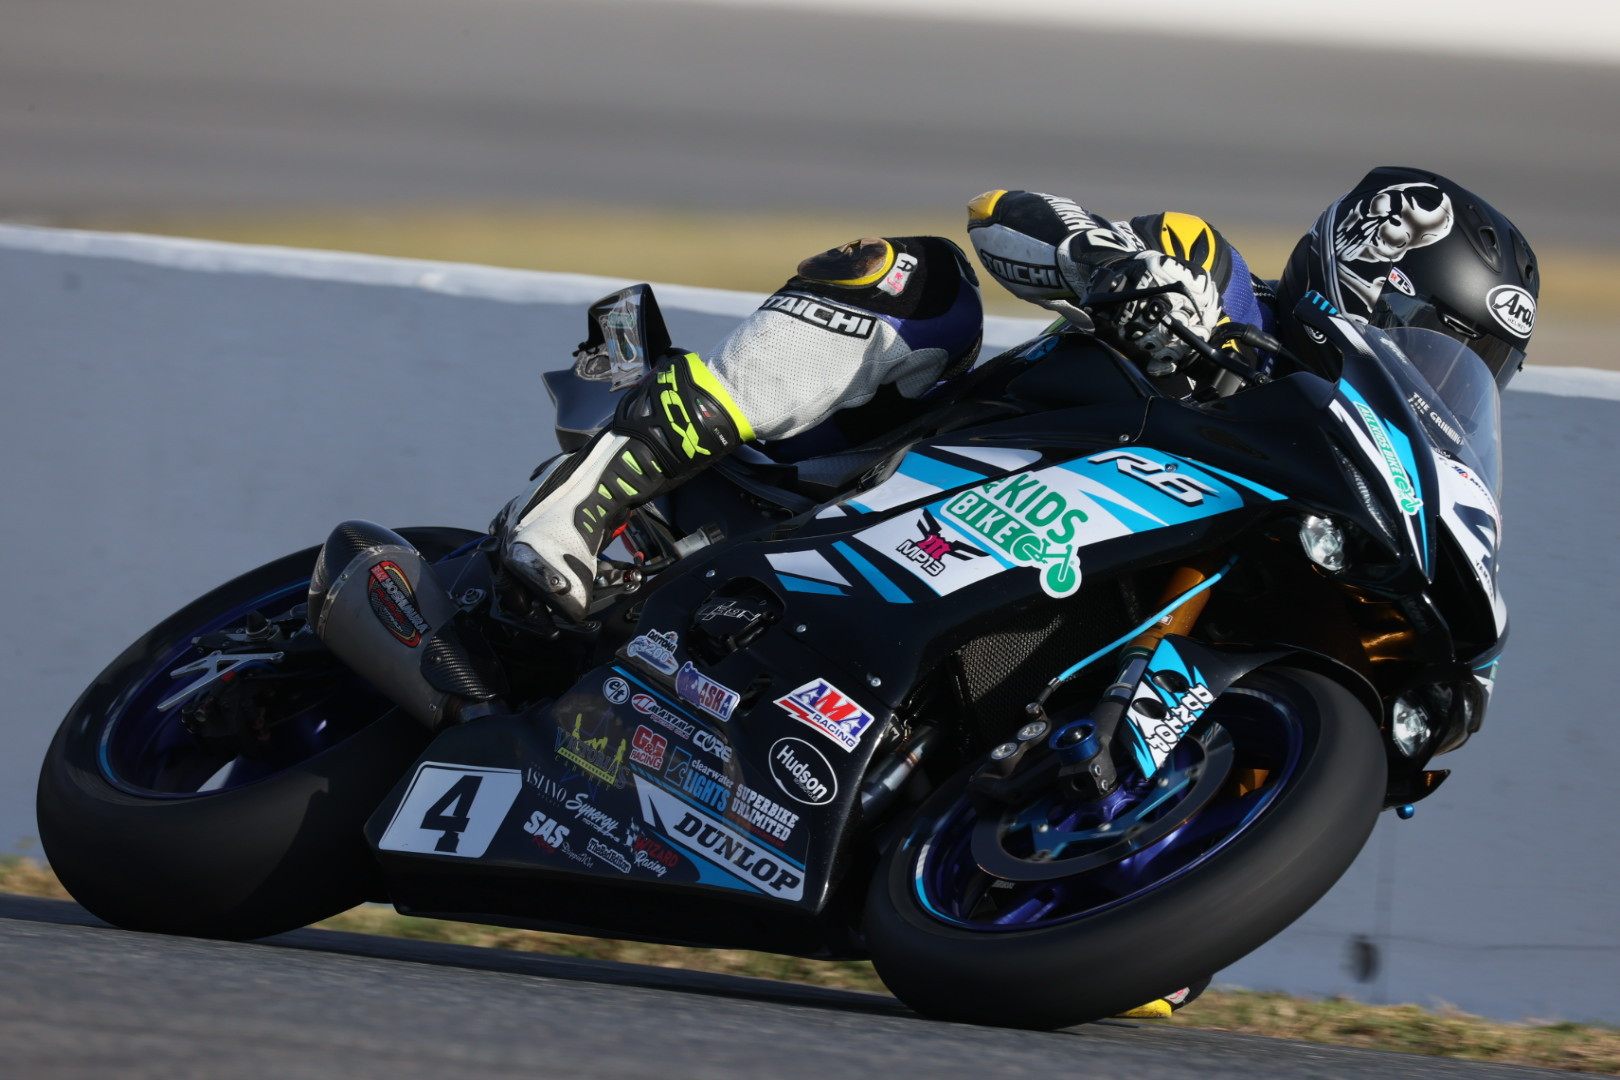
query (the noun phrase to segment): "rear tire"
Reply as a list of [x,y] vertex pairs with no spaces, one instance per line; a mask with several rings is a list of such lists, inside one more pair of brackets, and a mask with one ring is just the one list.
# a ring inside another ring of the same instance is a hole
[[[64,886],[91,914],[128,929],[238,939],[261,937],[303,926],[384,894],[381,876],[361,833],[366,819],[431,738],[427,729],[369,691],[376,713],[341,741],[248,784],[215,791],[146,791],[134,784],[116,782],[106,749],[113,725],[139,708],[137,690],[168,671],[176,654],[203,626],[270,595],[296,597],[296,586],[309,580],[319,548],[311,548],[261,567],[210,592],[160,624],[110,664],[72,707],[47,752],[37,792],[37,814],[44,853]],[[480,535],[456,528],[403,530],[428,559],[440,558]],[[186,751],[165,714],[153,713],[150,721],[171,753]]]
[[1034,929],[977,928],[955,923],[927,909],[919,869],[948,814],[961,813],[967,770],[921,807],[903,840],[886,854],[869,892],[866,922],[868,944],[878,973],[899,999],[922,1014],[947,1020],[1048,1030],[1112,1016],[1174,991],[1237,961],[1297,919],[1337,881],[1364,845],[1382,804],[1388,766],[1376,723],[1358,699],[1338,683],[1312,671],[1275,667],[1252,672],[1235,685],[1263,693],[1293,715],[1302,751],[1294,771],[1263,811],[1203,860],[1123,901]]

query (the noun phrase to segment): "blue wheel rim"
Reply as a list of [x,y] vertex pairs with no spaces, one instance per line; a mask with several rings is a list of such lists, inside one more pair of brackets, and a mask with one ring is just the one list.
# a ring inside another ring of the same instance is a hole
[[[1072,876],[1037,882],[1001,882],[982,871],[972,856],[970,838],[979,816],[964,792],[942,811],[918,821],[907,838],[913,892],[921,907],[935,918],[950,925],[978,931],[1021,931],[1068,923],[1126,904],[1187,874],[1214,857],[1259,821],[1300,771],[1306,739],[1299,715],[1288,702],[1257,690],[1235,687],[1225,692],[1207,712],[1207,731],[1230,738],[1234,751],[1228,783],[1218,797],[1160,841],[1106,865]],[[1161,776],[1176,789],[1205,755],[1185,740],[1151,781],[1138,776],[1127,780],[1124,794],[1089,804],[1065,803],[1048,796],[1014,812],[1009,838],[1042,818],[1073,835],[1088,835],[1072,826],[1075,821],[1122,819],[1154,797]],[[1251,769],[1265,769],[1264,783],[1246,793],[1236,781]],[[1175,813],[1176,800],[1161,798],[1149,813]],[[1074,857],[1085,854],[1085,844],[1075,844]]]
[[210,753],[198,744],[181,722],[181,704],[164,711],[156,706],[179,686],[168,673],[197,653],[190,640],[199,635],[241,626],[250,611],[281,612],[301,601],[310,581],[306,576],[239,604],[179,636],[179,640],[151,662],[109,706],[98,749],[99,767],[108,782],[125,792],[145,798],[196,798],[245,787],[307,762],[361,730],[391,708],[391,703],[357,675],[349,677],[315,702],[276,722],[274,736],[267,753],[251,758]]

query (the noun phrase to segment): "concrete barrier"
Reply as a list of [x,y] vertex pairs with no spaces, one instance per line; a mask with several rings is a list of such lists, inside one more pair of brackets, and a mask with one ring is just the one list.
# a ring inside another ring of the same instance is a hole
[[[183,241],[0,226],[0,505],[9,541],[0,582],[7,617],[1,625],[0,850],[31,835],[34,778],[50,735],[80,689],[120,650],[170,611],[240,571],[318,541],[342,518],[481,528],[554,446],[541,372],[565,364],[583,329],[583,306],[625,281]],[[1530,369],[1505,397],[1508,532],[1504,558],[1513,634],[1486,729],[1451,760],[1456,775],[1406,823],[1386,815],[1359,863],[1326,899],[1276,941],[1221,975],[1223,983],[1379,1000],[1446,1001],[1487,1015],[1620,1019],[1614,827],[1620,732],[1608,716],[1620,690],[1610,615],[1620,604],[1620,579],[1606,564],[1620,534],[1620,505],[1611,486],[1620,449],[1620,376],[1574,369]],[[759,300],[758,296],[662,285],[657,292],[677,342],[704,349]],[[986,328],[990,345],[1011,345],[1045,321],[997,319]]]

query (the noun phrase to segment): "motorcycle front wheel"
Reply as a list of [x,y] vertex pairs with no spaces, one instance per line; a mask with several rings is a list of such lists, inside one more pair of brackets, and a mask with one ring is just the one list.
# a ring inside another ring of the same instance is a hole
[[1297,919],[1337,881],[1364,845],[1382,804],[1388,766],[1376,721],[1352,692],[1320,673],[1270,666],[1244,676],[1211,704],[1197,738],[1184,739],[1157,774],[1125,784],[1111,800],[1082,803],[1062,784],[1021,806],[979,811],[965,789],[971,766],[924,803],[880,865],[868,896],[865,932],[876,971],[899,999],[922,1014],[955,1021],[1040,1029],[1063,1027],[1112,1016],[1204,978],[1246,955]]
[[[247,754],[201,741],[186,727],[181,706],[161,707],[180,685],[169,673],[202,654],[192,641],[205,633],[241,628],[253,612],[272,618],[303,603],[319,548],[313,547],[258,568],[219,587],[160,623],[110,664],[83,693],[60,726],[42,765],[36,804],[41,842],[50,865],[72,896],[92,914],[126,929],[237,939],[262,937],[315,922],[382,894],[381,878],[361,834],[365,820],[430,739],[429,731],[332,658],[329,672],[315,671],[317,690],[291,695],[279,714],[273,696],[261,723],[267,736]],[[403,534],[431,561],[478,539],[480,534],[456,528],[403,529]]]

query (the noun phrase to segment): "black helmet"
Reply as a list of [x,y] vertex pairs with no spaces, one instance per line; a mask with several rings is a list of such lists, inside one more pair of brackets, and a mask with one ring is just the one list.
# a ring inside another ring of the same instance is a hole
[[1278,286],[1279,312],[1286,315],[1306,292],[1315,289],[1346,313],[1381,327],[1409,326],[1435,330],[1467,345],[1485,361],[1503,388],[1521,366],[1534,325],[1539,287],[1538,262],[1521,233],[1506,217],[1472,193],[1438,174],[1410,168],[1382,167],[1371,171],[1354,189],[1331,205],[1294,249]]

